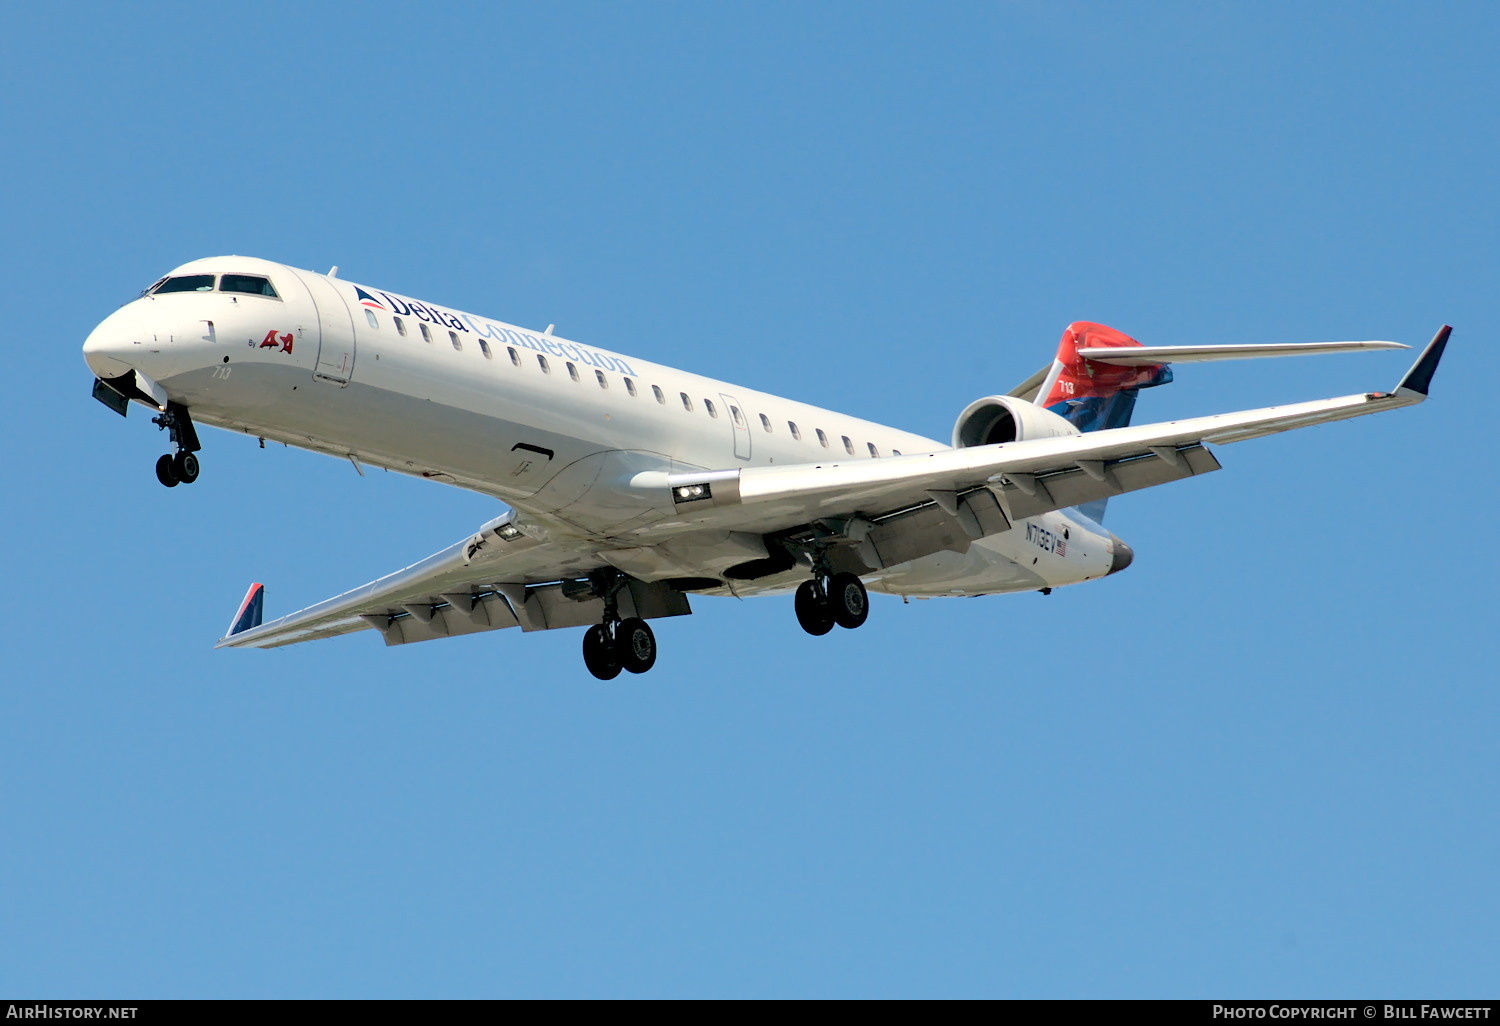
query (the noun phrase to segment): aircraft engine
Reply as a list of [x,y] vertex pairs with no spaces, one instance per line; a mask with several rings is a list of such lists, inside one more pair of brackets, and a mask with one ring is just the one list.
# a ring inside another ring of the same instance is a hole
[[1079,430],[1064,418],[1032,403],[1009,396],[987,396],[970,404],[958,417],[952,436],[952,446],[959,448],[1035,439],[1079,435]]

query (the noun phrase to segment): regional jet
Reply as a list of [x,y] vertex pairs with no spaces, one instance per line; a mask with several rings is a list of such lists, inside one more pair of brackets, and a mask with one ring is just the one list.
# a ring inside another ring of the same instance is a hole
[[752,596],[792,592],[797,623],[813,636],[866,623],[869,590],[905,597],[973,596],[1052,589],[1106,577],[1131,565],[1132,548],[1101,525],[1108,498],[1221,469],[1209,447],[1423,402],[1451,329],[1440,329],[1393,390],[1143,425],[1129,424],[1140,390],[1169,382],[1175,363],[1406,348],[1388,341],[1148,346],[1100,323],[1069,324],[1052,362],[1005,394],[984,395],[959,412],[949,445],[891,427],[643,360],[384,290],[262,259],[215,256],[179,266],[99,324],[83,346],[96,398],[121,415],[139,403],[171,440],[155,474],[170,489],[200,476],[198,425],[208,425],[386,470],[483,493],[509,508],[455,544],[386,577],[264,623],[264,589],[253,584],[218,646],[271,648],[373,628],[389,646],[515,627],[524,632],[581,627],[584,665],[598,679],[648,671],[658,657],[652,619],[689,614],[694,596]]

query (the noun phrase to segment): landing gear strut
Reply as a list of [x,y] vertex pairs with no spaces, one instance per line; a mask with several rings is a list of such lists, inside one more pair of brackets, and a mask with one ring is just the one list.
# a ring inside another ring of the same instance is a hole
[[612,680],[623,670],[638,674],[651,670],[657,658],[657,646],[653,631],[645,621],[637,617],[621,619],[618,614],[618,594],[628,579],[616,571],[597,571],[589,576],[593,593],[604,601],[604,618],[602,623],[589,628],[583,639],[583,655],[586,667],[592,675],[601,680]]
[[814,579],[802,583],[796,591],[794,601],[795,612],[800,625],[809,635],[820,636],[828,633],[836,625],[853,630],[866,622],[869,613],[868,594],[858,575],[846,572],[832,572],[825,552],[813,551],[812,556],[814,567]]
[[167,487],[175,487],[178,483],[190,484],[197,480],[200,470],[199,462],[195,454],[201,447],[194,427],[186,407],[169,400],[166,410],[151,421],[159,427],[168,431],[170,439],[177,451],[173,454],[163,454],[156,462],[155,469],[158,482]]

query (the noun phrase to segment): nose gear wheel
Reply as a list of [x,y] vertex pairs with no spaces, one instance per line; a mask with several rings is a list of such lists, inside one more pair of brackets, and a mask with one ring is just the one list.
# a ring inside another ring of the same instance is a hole
[[158,459],[155,466],[156,475],[159,482],[166,487],[174,487],[178,484],[190,484],[197,480],[201,468],[195,453],[202,448],[187,408],[175,402],[168,402],[166,409],[151,421],[160,428],[169,432],[169,436],[176,449],[175,454],[165,454]]

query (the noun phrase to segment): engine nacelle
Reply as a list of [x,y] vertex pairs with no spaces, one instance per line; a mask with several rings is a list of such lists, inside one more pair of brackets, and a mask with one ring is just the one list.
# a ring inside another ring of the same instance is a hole
[[1067,420],[1037,405],[1009,396],[988,396],[971,403],[960,415],[954,427],[952,445],[959,448],[1035,439],[1079,435],[1080,431]]

